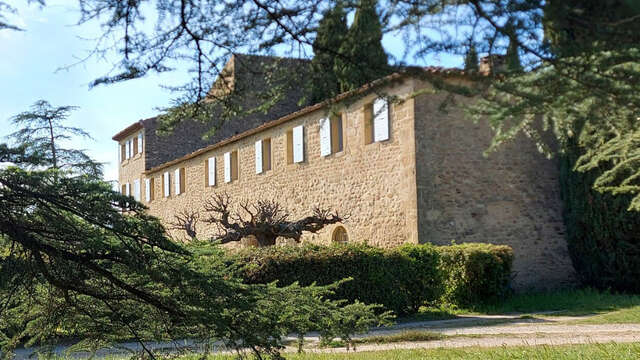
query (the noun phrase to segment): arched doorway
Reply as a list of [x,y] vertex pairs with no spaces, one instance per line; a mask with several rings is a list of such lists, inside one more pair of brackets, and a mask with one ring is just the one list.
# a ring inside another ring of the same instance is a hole
[[339,243],[347,243],[348,241],[348,235],[346,229],[342,226],[338,226],[333,230],[332,237],[332,242]]

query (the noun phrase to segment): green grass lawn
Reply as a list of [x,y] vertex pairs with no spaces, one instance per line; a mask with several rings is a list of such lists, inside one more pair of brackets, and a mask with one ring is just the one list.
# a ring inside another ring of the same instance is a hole
[[[640,344],[600,344],[557,346],[507,347],[485,348],[472,347],[456,349],[425,349],[380,351],[372,352],[330,353],[286,354],[285,359],[334,360],[410,360],[426,359],[433,360],[467,359],[476,360],[492,360],[521,359],[548,360],[553,359],[563,360],[578,359],[595,360],[605,359],[609,360],[636,359],[640,358]],[[229,356],[211,356],[206,360],[229,360],[234,358]],[[182,360],[201,360],[198,356],[178,358]]]
[[551,312],[543,316],[573,316],[596,315],[579,321],[589,323],[640,323],[640,296],[636,295],[616,294],[589,289],[578,289],[539,293],[527,293],[515,295],[495,304],[480,305],[469,308],[444,307],[438,308],[422,308],[418,314],[399,319],[399,322],[450,319],[462,315],[486,314],[490,315],[509,314],[527,314],[543,312]]

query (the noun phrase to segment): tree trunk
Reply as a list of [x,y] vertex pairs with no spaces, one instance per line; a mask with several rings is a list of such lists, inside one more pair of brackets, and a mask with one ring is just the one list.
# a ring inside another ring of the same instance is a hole
[[272,236],[262,235],[258,236],[256,236],[257,244],[258,242],[258,247],[264,247],[271,246],[275,245],[276,241],[276,237]]

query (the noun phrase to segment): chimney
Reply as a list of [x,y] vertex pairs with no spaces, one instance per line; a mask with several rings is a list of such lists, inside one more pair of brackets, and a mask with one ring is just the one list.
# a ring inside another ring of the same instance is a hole
[[482,57],[479,64],[479,73],[483,75],[487,75],[496,74],[504,71],[505,67],[505,55],[494,54]]
[[230,59],[225,65],[223,69],[219,73],[218,77],[214,83],[205,99],[205,100],[209,100],[223,98],[228,95],[234,90],[235,86],[235,68],[236,68],[235,64],[237,60],[235,54],[233,54]]

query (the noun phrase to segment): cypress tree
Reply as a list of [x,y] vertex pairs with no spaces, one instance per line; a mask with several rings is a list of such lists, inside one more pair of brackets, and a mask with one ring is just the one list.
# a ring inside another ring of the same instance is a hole
[[348,31],[345,39],[339,51],[340,55],[336,60],[336,72],[341,91],[348,91],[359,87],[366,83],[385,76],[390,73],[387,56],[381,44],[382,36],[382,27],[376,9],[377,0],[361,0],[359,9],[355,13],[354,21]]
[[464,65],[464,70],[470,72],[478,72],[479,70],[479,63],[478,54],[474,44],[470,42],[470,45],[465,56]]
[[518,49],[518,46],[516,42],[510,39],[505,58],[505,64],[507,71],[512,72],[522,72],[523,68],[521,62]]
[[324,13],[319,25],[316,38],[313,44],[314,57],[311,64],[312,69],[311,94],[310,94],[312,102],[316,103],[336,95],[340,92],[340,88],[338,84],[338,78],[335,72],[335,55],[338,51],[348,30],[345,13],[340,3],[333,8]]

